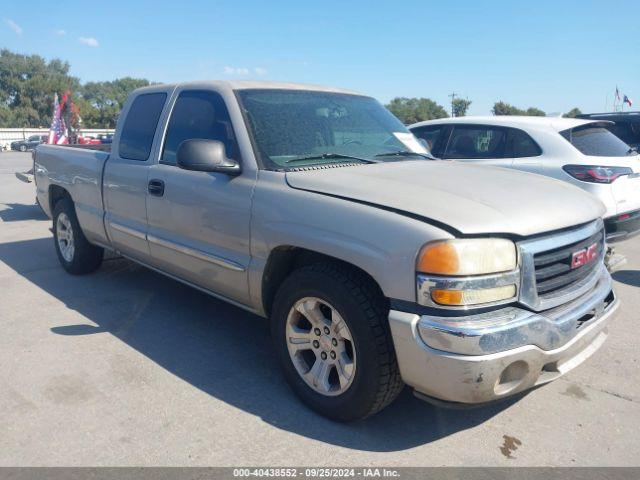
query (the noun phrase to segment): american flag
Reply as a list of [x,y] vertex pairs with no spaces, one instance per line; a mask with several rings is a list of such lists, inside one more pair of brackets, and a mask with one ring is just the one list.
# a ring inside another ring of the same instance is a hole
[[48,144],[67,144],[68,142],[66,127],[61,115],[61,108],[58,99],[57,93],[56,92],[54,99],[53,119],[50,128],[49,136],[48,140]]
[[624,95],[623,103],[626,103],[631,107],[633,103],[631,99],[626,95]]

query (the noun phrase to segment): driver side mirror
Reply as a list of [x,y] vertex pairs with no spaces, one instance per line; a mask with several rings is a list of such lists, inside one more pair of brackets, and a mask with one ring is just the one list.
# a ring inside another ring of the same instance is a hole
[[186,170],[224,173],[230,175],[238,175],[241,171],[240,165],[236,160],[227,158],[224,144],[221,141],[201,139],[189,139],[180,143],[176,156],[178,166]]

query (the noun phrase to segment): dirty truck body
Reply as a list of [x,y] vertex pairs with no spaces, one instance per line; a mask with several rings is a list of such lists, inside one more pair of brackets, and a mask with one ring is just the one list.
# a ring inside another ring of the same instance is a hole
[[430,159],[402,124],[371,98],[348,91],[300,85],[259,82],[206,82],[148,87],[133,92],[123,108],[110,152],[59,146],[39,146],[34,159],[38,201],[54,222],[54,244],[62,265],[71,273],[88,273],[98,267],[106,248],[201,290],[270,319],[274,344],[288,383],[306,404],[332,419],[351,420],[371,415],[391,402],[406,383],[425,398],[471,405],[502,398],[557,378],[591,355],[605,341],[606,325],[618,306],[604,262],[603,206],[590,195],[570,185],[536,175]]

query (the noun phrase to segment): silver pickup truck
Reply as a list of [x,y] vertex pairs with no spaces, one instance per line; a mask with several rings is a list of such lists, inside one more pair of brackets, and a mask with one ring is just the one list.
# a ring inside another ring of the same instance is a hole
[[506,397],[557,378],[590,356],[606,340],[606,325],[619,306],[604,261],[603,205],[575,186],[538,175],[434,160],[399,121],[373,99],[350,91],[291,84],[256,82],[207,82],[154,86],[134,91],[123,108],[110,152],[60,146],[38,146],[34,159],[38,201],[53,221],[54,244],[62,266],[72,274],[86,274],[100,267],[105,248],[271,320],[273,342],[289,385],[308,406],[330,418],[346,421],[367,417],[391,403],[406,383],[425,400],[450,404],[477,404]]

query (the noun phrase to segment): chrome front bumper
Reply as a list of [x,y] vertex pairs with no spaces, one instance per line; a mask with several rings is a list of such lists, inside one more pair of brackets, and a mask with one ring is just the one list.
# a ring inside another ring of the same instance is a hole
[[553,380],[580,364],[601,346],[607,336],[606,325],[618,309],[619,303],[613,294],[611,277],[603,265],[596,285],[592,290],[567,304],[537,313],[516,307],[507,307],[487,313],[457,317],[422,316],[393,310],[388,314],[401,374],[405,382],[418,392],[445,401],[465,403],[481,403],[508,396]]

